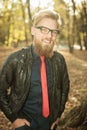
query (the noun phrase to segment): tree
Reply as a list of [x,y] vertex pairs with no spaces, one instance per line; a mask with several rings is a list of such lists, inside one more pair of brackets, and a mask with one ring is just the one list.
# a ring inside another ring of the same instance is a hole
[[27,3],[27,7],[29,20],[29,31],[30,37],[30,41],[32,41],[32,36],[30,30],[31,32],[32,20],[32,16],[30,6],[30,0],[27,0],[26,3]]
[[[64,117],[61,118],[59,122],[59,129],[57,130],[86,130],[87,128],[87,102],[86,97],[87,99],[87,94],[85,94],[84,97],[83,96],[80,100],[80,105],[74,107],[65,114]],[[74,129],[69,129],[69,128],[73,128]]]
[[0,20],[1,21],[0,24],[1,29],[0,30],[0,35],[1,33],[0,37],[1,43],[2,43],[8,46],[12,46],[11,45],[16,47],[20,43],[22,43],[22,41],[26,41],[26,45],[28,45],[28,41],[31,42],[32,37],[30,32],[31,24],[33,22],[30,22],[31,20],[30,14],[31,16],[30,9],[30,5],[29,0],[25,1],[25,2],[21,0],[16,1],[8,0],[6,1],[2,0],[2,7],[0,11],[1,11],[0,14],[1,19]]
[[11,23],[10,22],[12,14],[12,12],[9,8],[8,10],[8,1],[4,1],[3,4],[3,9],[1,10],[0,17],[1,18],[0,21],[0,27],[1,25],[0,30],[0,35],[1,33],[0,37],[0,41],[2,44],[6,44],[5,43],[6,40],[8,44],[9,42],[9,37],[10,31],[9,33]]
[[87,1],[85,0],[81,3],[82,7],[82,11],[80,13],[80,17],[82,21],[80,28],[80,30],[83,34],[83,39],[85,48],[87,51]]
[[73,44],[72,49],[75,43],[76,30],[76,18],[75,14],[76,10],[76,5],[74,0],[71,0],[72,2],[73,15],[73,19],[72,28],[72,46]]

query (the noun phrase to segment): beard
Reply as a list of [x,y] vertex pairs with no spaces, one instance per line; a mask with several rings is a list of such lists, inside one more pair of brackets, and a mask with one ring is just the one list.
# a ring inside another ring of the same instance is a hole
[[34,50],[36,54],[40,56],[51,57],[53,56],[53,49],[55,42],[51,41],[53,42],[46,44],[48,43],[40,42],[39,40],[35,39],[34,42],[35,42],[34,45]]

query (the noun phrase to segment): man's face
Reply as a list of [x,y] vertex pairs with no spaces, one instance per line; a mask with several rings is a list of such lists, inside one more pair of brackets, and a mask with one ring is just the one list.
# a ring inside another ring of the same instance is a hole
[[33,27],[32,28],[31,32],[34,37],[34,47],[35,51],[39,56],[43,55],[49,57],[53,55],[53,48],[56,40],[57,34],[56,35],[57,31],[57,25],[56,21],[50,18],[45,18],[43,19],[39,22],[37,26]]

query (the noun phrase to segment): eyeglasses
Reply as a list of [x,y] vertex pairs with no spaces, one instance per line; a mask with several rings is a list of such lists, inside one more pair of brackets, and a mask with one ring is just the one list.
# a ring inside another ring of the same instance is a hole
[[51,32],[52,36],[57,36],[58,33],[59,35],[59,30],[53,30],[43,26],[38,26],[34,28],[40,29],[41,33],[45,34],[49,34],[47,33]]

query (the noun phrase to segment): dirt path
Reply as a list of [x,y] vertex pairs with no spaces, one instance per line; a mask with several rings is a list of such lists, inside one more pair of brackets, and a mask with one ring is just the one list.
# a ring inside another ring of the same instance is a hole
[[[62,51],[60,51],[64,56],[65,57],[68,68],[70,79],[70,86],[71,86],[70,88],[69,99],[66,105],[66,110],[67,110],[76,105],[79,104],[79,101],[82,95],[83,96],[86,92],[87,94],[87,52],[84,53],[80,52],[77,53],[77,52],[73,55],[68,52]],[[2,112],[0,112],[0,130],[13,130],[10,122],[7,120]],[[12,48],[8,49],[10,48],[0,48],[0,67],[1,67],[3,62],[5,59],[11,52],[16,51],[16,48],[15,50]]]

